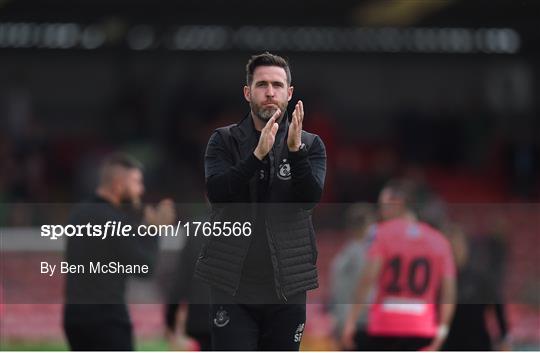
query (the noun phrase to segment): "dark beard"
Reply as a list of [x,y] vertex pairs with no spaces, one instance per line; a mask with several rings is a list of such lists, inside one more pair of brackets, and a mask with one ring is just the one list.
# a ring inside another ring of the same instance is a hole
[[[261,106],[257,106],[254,104],[250,103],[250,105],[251,109],[256,117],[261,120],[265,122],[266,122],[273,116],[277,109],[273,108],[264,108]],[[277,120],[284,114],[287,108],[287,104],[284,105],[286,106],[279,106],[278,104],[280,111],[281,109],[281,115]]]

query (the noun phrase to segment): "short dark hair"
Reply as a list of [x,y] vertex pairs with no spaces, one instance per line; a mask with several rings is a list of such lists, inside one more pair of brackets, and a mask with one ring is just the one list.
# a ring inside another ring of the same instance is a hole
[[246,66],[246,80],[247,86],[251,85],[253,81],[253,75],[256,68],[260,66],[276,66],[280,67],[284,69],[287,77],[287,83],[290,87],[292,81],[290,69],[288,61],[282,57],[277,55],[272,54],[268,52],[264,52],[264,53],[252,56],[248,62]]
[[120,152],[116,152],[106,157],[101,164],[100,168],[99,175],[100,184],[107,183],[111,181],[116,173],[118,167],[126,169],[137,169],[143,172],[143,164],[136,159],[130,155],[125,153]]
[[407,179],[403,179],[393,179],[385,184],[384,189],[390,190],[393,196],[401,198],[406,208],[413,211],[416,211],[418,206],[416,203],[417,202],[418,186],[414,181]]
[[105,158],[102,164],[102,168],[105,167],[119,166],[128,169],[136,169],[143,170],[143,164],[138,160],[134,157],[126,153],[120,152],[115,152]]

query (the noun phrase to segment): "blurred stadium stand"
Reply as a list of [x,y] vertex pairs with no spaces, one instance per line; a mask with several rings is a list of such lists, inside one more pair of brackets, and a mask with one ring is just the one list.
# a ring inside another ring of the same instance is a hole
[[[472,238],[481,238],[500,214],[510,226],[504,294],[515,301],[510,306],[511,332],[520,343],[540,349],[539,269],[540,131],[539,109],[540,83],[540,4],[535,1],[402,1],[344,0],[328,6],[326,0],[292,1],[275,8],[263,1],[78,1],[76,6],[66,0],[19,1],[0,0],[0,225],[10,227],[37,225],[18,204],[76,202],[92,191],[98,160],[112,150],[125,149],[145,161],[150,202],[169,195],[179,202],[204,202],[202,155],[210,133],[216,127],[239,120],[248,110],[240,91],[244,83],[244,65],[250,55],[267,49],[290,58],[296,99],[302,99],[306,106],[305,128],[322,136],[327,148],[329,168],[324,199],[325,203],[374,202],[382,184],[392,177],[404,174],[424,183],[450,205],[450,218],[463,225]],[[6,304],[0,324],[1,340],[62,340],[59,304]],[[329,349],[330,318],[324,311],[330,261],[347,239],[326,225],[323,209],[318,241],[321,287],[312,296],[305,345],[312,349]],[[153,304],[133,305],[137,334],[142,338],[161,337],[161,306]],[[31,260],[38,261],[43,255],[2,252],[2,265],[14,269]],[[33,288],[23,288],[15,276],[1,279],[5,291],[33,294]],[[61,295],[61,277],[40,289]],[[469,204],[487,203],[471,213]],[[38,275],[30,271],[17,274],[26,278]]]
[[[83,1],[74,10],[64,1],[6,1],[0,4],[0,22],[2,122],[2,201],[76,201],[91,189],[92,171],[99,157],[116,147],[132,150],[150,165],[149,186],[154,193],[174,193],[177,199],[188,201],[202,200],[202,155],[207,138],[214,127],[240,119],[247,109],[239,90],[243,83],[243,66],[248,55],[269,47],[290,57],[297,97],[306,100],[306,127],[322,135],[328,145],[330,169],[325,201],[371,200],[381,181],[413,166],[450,201],[478,201],[539,200],[538,102],[538,54],[540,35],[535,25],[538,4],[533,1],[495,2],[439,1],[439,7],[417,5],[431,2],[401,1],[342,1],[330,10],[320,1],[311,2],[305,14],[302,1],[291,3],[281,15],[269,18],[256,10],[261,4],[255,1],[227,10],[235,3],[199,2]],[[214,8],[219,15],[199,14],[202,6]],[[180,174],[189,181],[184,188],[176,180]],[[88,41],[102,44],[88,48]]]

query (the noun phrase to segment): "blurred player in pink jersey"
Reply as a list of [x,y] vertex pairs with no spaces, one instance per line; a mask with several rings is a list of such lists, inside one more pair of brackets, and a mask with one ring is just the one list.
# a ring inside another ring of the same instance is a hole
[[[368,254],[368,261],[359,282],[357,293],[343,331],[342,342],[345,347],[374,351],[381,350],[438,350],[444,341],[455,309],[456,291],[455,268],[450,244],[442,234],[428,225],[417,220],[413,210],[415,189],[411,182],[404,180],[396,180],[388,183],[383,189],[379,197],[380,212],[383,221],[377,225]],[[374,288],[377,292],[369,309],[367,336],[364,342],[354,342],[355,322],[362,311],[367,309],[368,294]]]

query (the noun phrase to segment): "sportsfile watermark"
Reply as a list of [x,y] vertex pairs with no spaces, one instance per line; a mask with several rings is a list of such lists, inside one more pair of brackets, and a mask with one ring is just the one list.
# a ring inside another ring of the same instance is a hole
[[[333,286],[322,286],[306,298],[309,303],[318,303],[322,296],[337,304],[366,303],[374,298],[354,298],[349,295],[358,285],[358,274],[351,274],[345,264],[366,258],[366,247],[358,246],[358,235],[371,247],[381,235],[385,222],[375,217],[380,210],[377,204],[323,203],[308,212],[312,217],[313,229],[306,229],[310,236],[302,242],[293,239],[293,232],[304,229],[305,220],[286,227],[280,227],[279,221],[292,217],[296,206],[306,206],[281,203],[266,203],[259,210],[266,218],[252,218],[252,204],[224,204],[212,209],[206,203],[177,203],[174,223],[145,220],[141,223],[132,223],[130,218],[111,215],[98,218],[92,213],[78,222],[72,220],[76,204],[37,204],[0,204],[3,215],[0,219],[0,283],[5,304],[56,304],[65,302],[66,277],[78,280],[104,278],[104,283],[92,283],[96,291],[84,291],[89,297],[77,298],[82,303],[116,304],[125,297],[101,298],[100,293],[107,293],[109,285],[126,276],[130,277],[126,299],[130,304],[160,304],[170,299],[162,294],[183,277],[179,275],[178,258],[181,252],[193,251],[189,271],[213,262],[224,269],[240,265],[222,260],[226,252],[250,247],[254,237],[263,237],[269,245],[264,266],[272,262],[273,253],[286,258],[284,263],[292,263],[296,255],[305,257],[308,270],[318,269],[319,281]],[[539,307],[540,274],[533,270],[540,268],[538,253],[540,238],[538,223],[539,203],[471,204],[448,204],[446,210],[449,226],[437,230],[448,239],[447,247],[460,251],[459,258],[470,257],[470,263],[485,281],[471,283],[471,297],[458,298],[462,304],[511,303]],[[384,302],[382,308],[386,311],[420,313],[431,301],[418,303],[414,299],[429,292],[437,280],[440,256],[430,252],[427,256],[415,253],[423,248],[414,245],[415,255],[409,259],[393,257],[384,262],[386,276],[382,288],[405,295],[406,303],[394,298]],[[405,233],[416,242],[419,235],[417,226],[413,226]],[[208,304],[207,297],[192,298],[194,304]],[[258,304],[270,304],[266,297],[257,297]],[[419,221],[433,215],[419,212]],[[420,203],[415,209],[434,209]],[[264,273],[264,268],[254,268],[254,272]],[[386,246],[397,247],[392,239]],[[364,228],[357,228],[363,224],[370,224]],[[273,246],[279,241],[282,246]]]
[[58,225],[48,224],[40,226],[40,236],[54,240],[64,237],[96,237],[102,239],[110,237],[176,237],[180,235],[193,236],[217,237],[222,236],[226,237],[231,236],[237,237],[242,236],[249,237],[252,233],[252,224],[249,222],[205,222],[195,221],[187,222],[179,221],[175,224],[164,225],[144,224],[135,226],[118,221],[108,221],[104,224],[93,224],[89,222],[83,225]]

